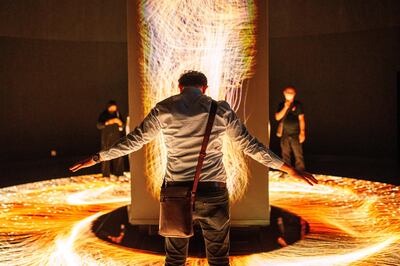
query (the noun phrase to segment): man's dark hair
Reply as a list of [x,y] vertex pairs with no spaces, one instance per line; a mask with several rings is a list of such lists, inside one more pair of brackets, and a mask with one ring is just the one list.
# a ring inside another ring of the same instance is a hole
[[181,86],[185,87],[189,87],[194,86],[192,87],[199,86],[207,86],[207,80],[206,76],[202,73],[197,71],[189,71],[184,73],[180,76],[180,77],[178,81]]
[[297,92],[297,88],[296,87],[292,85],[287,85],[289,86],[285,86],[282,91],[286,91],[284,90],[291,88],[289,89],[293,89],[296,93]]
[[109,102],[108,100],[107,106],[116,105],[117,105],[117,102],[114,100],[110,100]]

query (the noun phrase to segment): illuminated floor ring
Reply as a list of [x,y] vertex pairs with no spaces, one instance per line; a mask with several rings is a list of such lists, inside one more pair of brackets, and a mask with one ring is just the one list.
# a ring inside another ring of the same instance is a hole
[[[0,189],[0,265],[163,265],[164,257],[121,247],[99,240],[90,230],[92,221],[102,214],[129,203],[129,179],[108,180],[96,175],[51,180]],[[244,256],[231,257],[231,265],[392,265],[398,265],[400,261],[400,187],[386,184],[353,179],[319,175],[320,185],[312,187],[288,178],[279,178],[277,173],[270,172],[270,196],[271,204],[288,210],[301,216],[310,223],[311,233],[303,240],[291,246],[275,251]],[[189,258],[189,264],[194,265],[206,264],[204,259]]]
[[[309,230],[309,224],[299,216],[274,206],[270,206],[270,226],[238,226],[232,224],[230,230],[230,256],[238,256],[251,255],[255,253],[268,252],[281,248],[283,244],[283,239],[286,245],[291,245],[304,238]],[[141,225],[133,226],[129,224],[129,205],[115,209],[97,218],[92,225],[92,232],[101,239],[109,242],[115,244],[109,237],[118,238],[118,245],[125,247],[149,252],[153,254],[165,255],[164,238],[157,233],[158,225],[147,226]],[[202,258],[206,257],[205,243],[200,224],[194,223],[194,235],[190,240],[189,248],[188,252],[190,256]],[[121,232],[121,227],[124,228],[124,233]],[[282,235],[282,239],[278,238]]]

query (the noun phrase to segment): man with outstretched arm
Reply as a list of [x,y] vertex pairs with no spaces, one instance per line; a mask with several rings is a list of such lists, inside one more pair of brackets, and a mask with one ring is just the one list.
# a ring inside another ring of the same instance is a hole
[[[212,99],[204,94],[207,88],[207,79],[204,74],[196,71],[188,71],[179,77],[179,88],[181,93],[168,98],[158,103],[135,129],[110,148],[102,151],[70,168],[74,172],[82,168],[89,167],[103,161],[119,157],[138,150],[145,144],[149,142],[159,134],[163,134],[167,151],[167,164],[165,178],[166,186],[192,186],[197,161],[205,130]],[[229,265],[229,242],[230,220],[229,195],[226,186],[226,173],[223,163],[222,143],[225,135],[232,139],[241,149],[244,153],[266,166],[283,171],[312,185],[318,181],[310,174],[298,171],[284,162],[255,138],[251,136],[246,128],[226,101],[219,101],[215,118],[210,137],[197,191],[193,219],[198,220],[203,232],[206,246],[206,253],[209,265]],[[166,257],[165,265],[184,265],[188,252],[189,238],[166,237],[165,242]]]

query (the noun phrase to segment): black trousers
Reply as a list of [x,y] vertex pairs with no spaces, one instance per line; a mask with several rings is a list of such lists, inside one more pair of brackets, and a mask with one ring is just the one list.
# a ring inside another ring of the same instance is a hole
[[102,173],[103,177],[109,177],[111,172],[113,174],[116,176],[122,176],[124,171],[124,157],[120,157],[109,161],[103,161],[101,165]]
[[[114,125],[107,126],[102,130],[101,143],[101,149],[107,149],[109,148],[120,139],[123,135],[123,133],[119,131],[118,127],[116,124],[112,124]],[[103,161],[101,165],[102,175],[105,177],[109,177],[111,173],[112,174],[116,176],[122,176],[124,171],[124,157],[120,157],[109,161]]]
[[295,165],[296,169],[301,170],[305,170],[304,158],[303,153],[302,145],[299,141],[299,136],[297,135],[293,135],[289,136],[287,135],[283,135],[280,140],[281,152],[282,159],[288,164],[292,165],[291,160],[291,153],[293,152],[294,157],[295,161]]
[[[206,247],[206,255],[210,266],[219,265],[229,265],[229,256],[230,240],[229,242],[230,224],[229,195],[226,188],[210,192],[198,192],[196,196],[195,209],[193,216],[193,220],[198,220],[201,227]],[[165,237],[165,246],[166,256],[165,265],[170,266],[184,266],[188,254],[189,238],[177,238]]]

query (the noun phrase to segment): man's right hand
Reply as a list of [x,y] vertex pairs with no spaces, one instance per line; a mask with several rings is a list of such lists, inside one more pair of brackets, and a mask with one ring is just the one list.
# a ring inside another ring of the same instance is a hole
[[83,168],[86,168],[94,165],[97,163],[92,159],[94,158],[90,157],[78,163],[77,163],[69,168],[72,172],[75,172]]
[[289,108],[291,104],[291,102],[286,100],[284,104],[284,107],[286,110],[289,109]]
[[293,171],[288,172],[289,175],[297,179],[299,179],[305,181],[310,185],[313,186],[314,184],[318,184],[318,180],[311,174],[307,172],[303,171],[299,171],[295,169],[293,169]]

